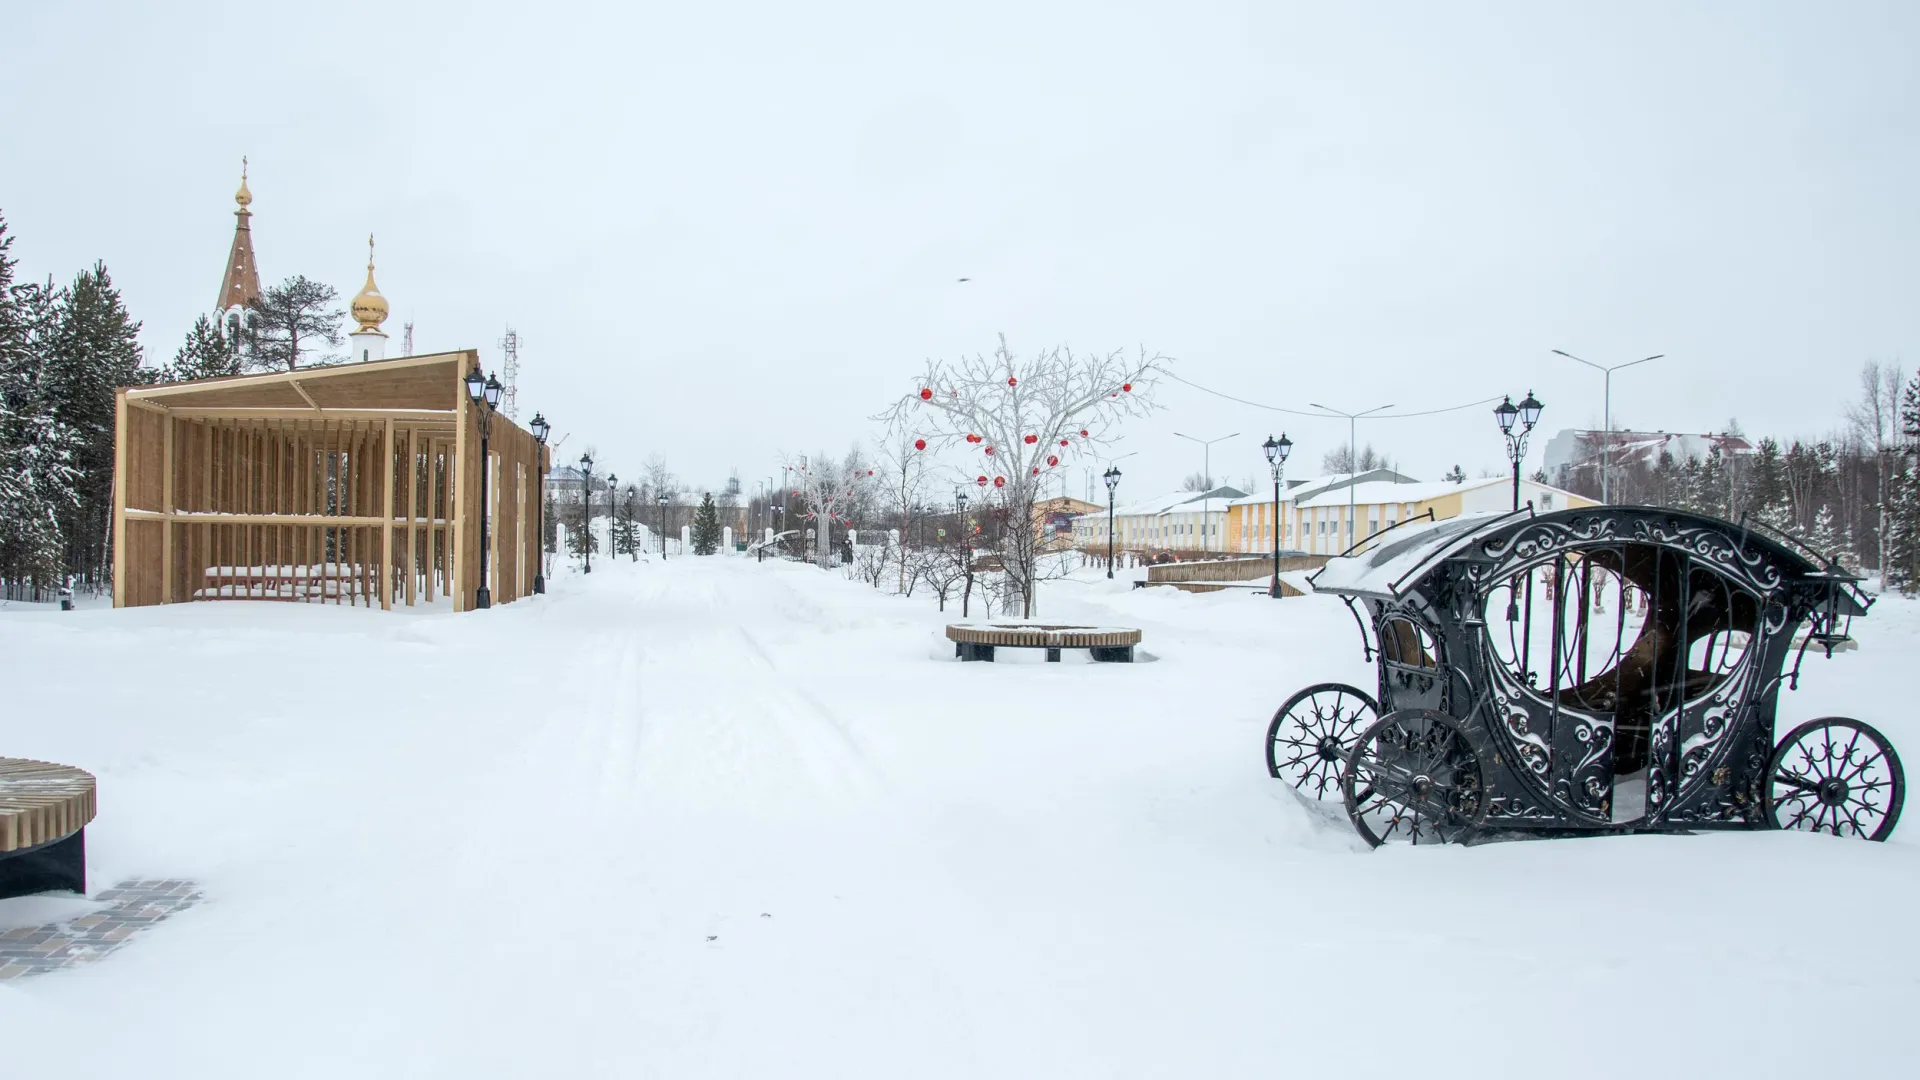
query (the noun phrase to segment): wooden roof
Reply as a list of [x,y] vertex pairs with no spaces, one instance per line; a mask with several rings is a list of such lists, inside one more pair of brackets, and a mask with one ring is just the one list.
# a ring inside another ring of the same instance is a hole
[[127,400],[171,410],[248,410],[280,415],[279,410],[297,410],[323,416],[329,410],[435,411],[452,412],[458,405],[462,378],[478,362],[475,350],[460,351],[264,374],[241,375],[171,383],[127,389]]

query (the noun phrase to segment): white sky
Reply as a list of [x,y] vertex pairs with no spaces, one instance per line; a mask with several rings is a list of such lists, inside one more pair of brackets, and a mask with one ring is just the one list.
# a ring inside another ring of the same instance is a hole
[[[416,322],[417,351],[480,346],[491,365],[509,321],[525,340],[521,399],[628,476],[653,452],[696,485],[768,476],[780,451],[842,450],[911,379],[923,357],[989,350],[1002,329],[1021,353],[1063,341],[1081,349],[1144,345],[1175,357],[1183,377],[1266,403],[1433,407],[1532,389],[1548,404],[1542,432],[1600,421],[1600,378],[1549,349],[1607,362],[1670,354],[1616,378],[1615,416],[1641,427],[1817,435],[1832,428],[1866,358],[1919,362],[1920,4],[1039,4],[962,4],[326,4],[8,4],[0,196],[26,276],[71,273],[104,258],[145,327],[149,362],[163,362],[218,290],[241,154],[251,157],[256,250],[266,282],[299,272],[357,292],[368,231],[376,233],[396,352],[403,320]],[[1126,431],[1126,499],[1173,487],[1202,455],[1170,434],[1245,434],[1214,449],[1216,475],[1262,474],[1257,443],[1282,427],[1298,442],[1295,475],[1311,475],[1346,423],[1278,417],[1167,383],[1163,413]],[[1504,467],[1503,448],[1487,409],[1362,429],[1416,477]]]

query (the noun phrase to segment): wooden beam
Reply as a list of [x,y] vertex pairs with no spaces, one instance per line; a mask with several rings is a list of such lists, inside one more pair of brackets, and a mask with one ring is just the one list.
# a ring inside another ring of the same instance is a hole
[[456,421],[456,413],[451,410],[413,409],[253,407],[200,407],[182,406],[162,411],[184,418],[271,420],[315,419],[392,420],[440,425],[450,429]]
[[142,400],[129,399],[128,404],[131,406],[158,413],[164,414],[170,411],[165,407],[156,403]]
[[173,513],[136,509],[126,509],[122,512],[126,521],[168,521],[178,524],[233,525],[287,525],[329,528],[376,527],[382,519],[375,516],[358,516],[315,514],[287,514],[267,513],[259,514],[213,513],[182,511]]
[[410,429],[407,433],[406,451],[407,459],[407,511],[404,603],[408,606],[415,605],[417,564],[416,551],[416,520],[418,516],[418,484],[417,429]]
[[114,608],[125,607],[127,562],[125,549],[126,527],[128,428],[127,390],[116,389],[112,538],[112,593]]
[[[162,463],[163,473],[162,510],[170,516],[175,509],[174,486],[175,420],[169,415],[163,418],[163,442]],[[162,523],[162,603],[174,603],[174,562],[173,557],[174,527],[170,519]]]
[[395,479],[394,430],[393,419],[385,420],[381,455],[379,460],[383,466],[384,480],[384,509],[381,530],[381,559],[380,602],[382,610],[391,610],[393,574],[393,519],[395,507]]
[[322,379],[344,376],[363,376],[372,371],[386,372],[447,363],[458,368],[457,377],[464,378],[466,366],[460,362],[464,359],[470,364],[478,358],[475,350],[458,350],[448,352],[358,364],[347,364],[275,373],[228,376],[130,389],[127,394],[134,399],[158,399],[210,390],[271,385],[302,380]]
[[451,572],[447,590],[455,612],[467,611],[468,592],[465,574],[466,564],[465,549],[467,501],[465,497],[466,483],[467,430],[469,425],[469,403],[463,382],[465,370],[455,370],[454,377],[456,382],[458,419],[452,457],[449,463],[452,504],[448,540],[451,562]]
[[287,384],[315,411],[321,408],[304,387],[299,379],[288,379]]

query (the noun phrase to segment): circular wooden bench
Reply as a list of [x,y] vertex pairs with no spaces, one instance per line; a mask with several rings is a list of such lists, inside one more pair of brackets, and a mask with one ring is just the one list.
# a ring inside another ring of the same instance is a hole
[[956,655],[960,660],[992,662],[996,648],[1045,648],[1047,662],[1059,662],[1061,648],[1088,649],[1094,662],[1132,663],[1135,646],[1141,641],[1141,630],[1128,628],[1030,624],[962,624],[947,625],[946,636],[956,645]]
[[94,776],[71,766],[24,759],[0,758],[0,898],[64,889],[86,893],[84,829],[96,813]]

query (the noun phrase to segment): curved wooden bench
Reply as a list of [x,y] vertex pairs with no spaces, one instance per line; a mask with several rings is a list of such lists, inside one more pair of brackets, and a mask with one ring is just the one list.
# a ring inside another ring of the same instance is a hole
[[24,759],[0,758],[0,898],[53,890],[86,891],[84,829],[96,814],[95,777],[71,766]]
[[1093,661],[1129,663],[1133,661],[1133,649],[1143,638],[1139,629],[1064,625],[1022,624],[948,624],[945,636],[956,644],[956,656],[963,661],[993,661],[995,648],[1045,648],[1047,662],[1058,662],[1062,648],[1088,649]]

